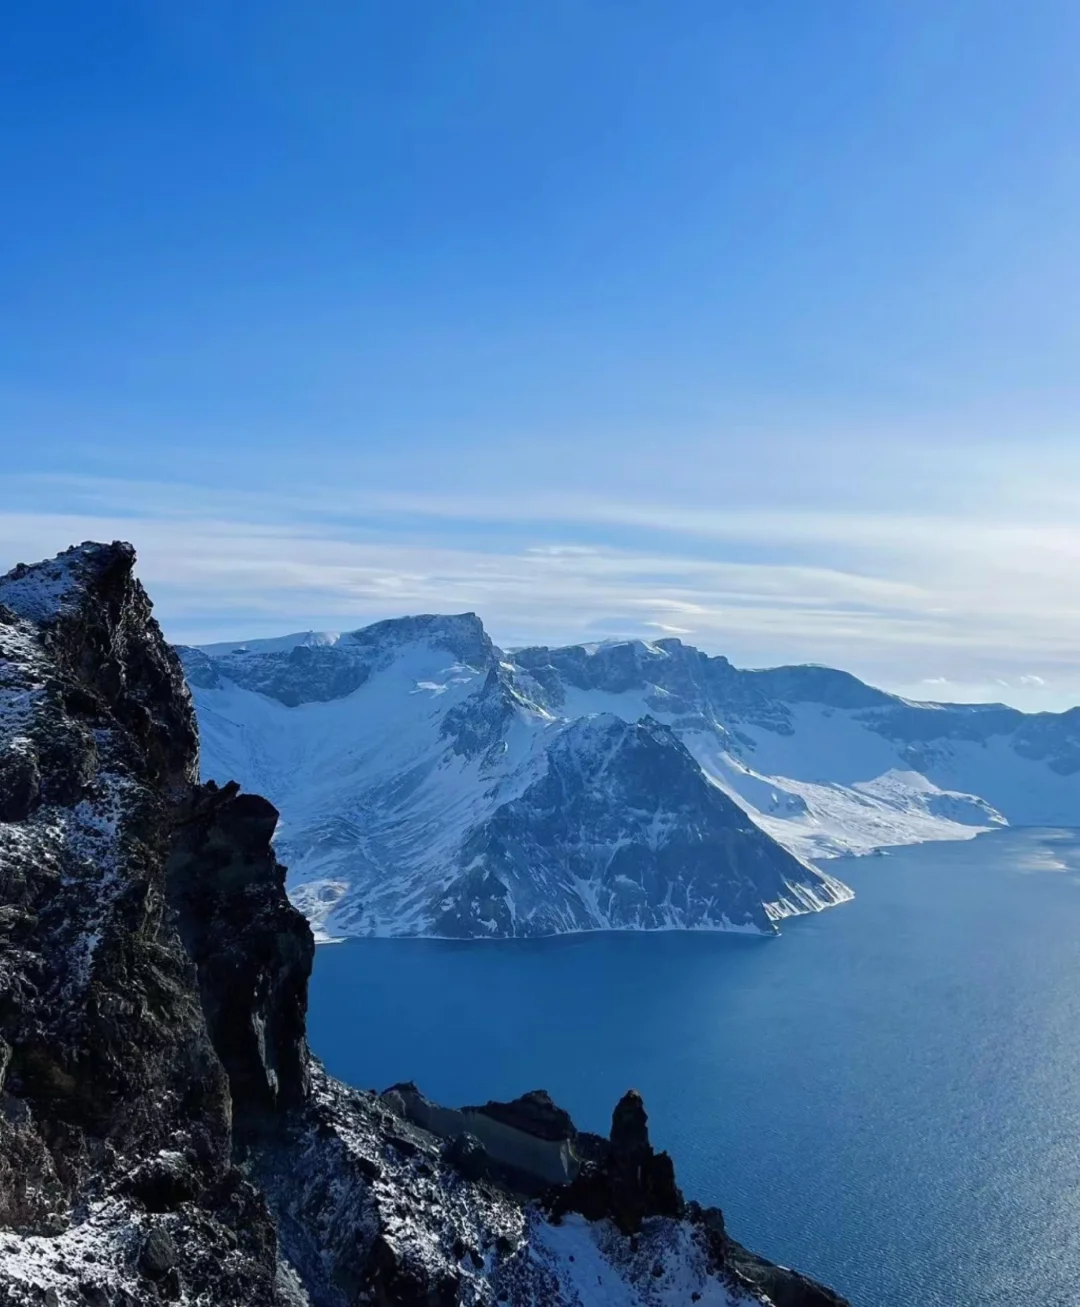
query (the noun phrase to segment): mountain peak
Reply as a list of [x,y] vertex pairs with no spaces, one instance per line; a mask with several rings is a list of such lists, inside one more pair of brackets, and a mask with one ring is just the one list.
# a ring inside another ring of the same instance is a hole
[[478,615],[472,611],[455,614],[421,614],[387,619],[350,632],[341,639],[345,642],[366,647],[385,643],[404,644],[425,640],[452,653],[463,662],[479,666],[487,663],[493,656],[494,647]]
[[226,643],[178,650],[192,684],[204,689],[219,688],[228,681],[293,707],[306,703],[344,699],[412,646],[425,646],[445,652],[456,662],[480,671],[496,666],[499,655],[475,612],[456,614],[427,614],[388,619],[342,634],[312,631],[262,640]]
[[127,542],[115,541],[110,544],[87,542],[69,548],[52,559],[30,565],[18,564],[0,578],[0,601],[18,616],[37,622],[51,622],[80,601],[86,592],[107,578],[130,575],[135,561],[135,549]]
[[309,648],[333,647],[342,638],[339,632],[308,630],[275,637],[268,637],[239,641],[225,641],[193,646],[211,658],[234,654],[287,652],[296,647]]

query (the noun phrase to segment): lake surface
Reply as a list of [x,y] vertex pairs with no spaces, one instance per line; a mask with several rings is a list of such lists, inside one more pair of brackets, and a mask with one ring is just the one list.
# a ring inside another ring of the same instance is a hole
[[631,1085],[643,1092],[655,1143],[671,1152],[685,1194],[723,1207],[733,1234],[749,1246],[831,1283],[860,1307],[1076,1307],[1080,1300],[1080,833],[1009,830],[959,844],[933,844],[828,866],[857,890],[854,903],[787,924],[777,940],[714,934],[584,935],[544,941],[467,944],[411,940],[361,941],[318,949],[311,994],[310,1035],[314,1050],[339,1077],[367,1088],[413,1078],[430,1097],[455,1105],[546,1087],[582,1127],[606,1133],[616,1099]]

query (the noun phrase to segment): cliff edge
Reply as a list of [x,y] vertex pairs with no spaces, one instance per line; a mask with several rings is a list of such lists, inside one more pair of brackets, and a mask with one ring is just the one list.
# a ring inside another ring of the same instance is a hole
[[161,1302],[220,1307],[350,1307],[354,1304],[412,1307],[586,1307],[590,1304],[843,1307],[831,1291],[749,1254],[727,1236],[721,1213],[683,1200],[669,1158],[652,1150],[641,1099],[630,1093],[617,1106],[608,1140],[582,1133],[543,1094],[456,1112],[429,1103],[410,1085],[377,1096],[340,1085],[310,1056],[305,1039],[306,996],[314,949],[307,922],[289,903],[271,843],[277,816],[272,805],[231,785],[198,784],[198,736],[181,666],[163,639],[134,571],[131,545],[85,544],[0,578],[0,1305],[135,1307]]

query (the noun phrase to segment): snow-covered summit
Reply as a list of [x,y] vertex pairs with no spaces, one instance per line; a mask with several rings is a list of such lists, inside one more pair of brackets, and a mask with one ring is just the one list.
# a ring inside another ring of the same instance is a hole
[[495,662],[495,651],[478,617],[471,613],[451,616],[425,615],[389,620],[333,637],[311,632],[271,639],[180,649],[192,685],[211,689],[227,680],[291,706],[342,698],[359,688],[375,672],[392,661],[399,649],[421,643],[450,654],[468,666],[485,667]]
[[260,638],[236,642],[220,642],[199,646],[211,657],[221,657],[236,653],[254,652],[259,653],[275,653],[290,650],[298,646],[309,647],[333,646],[341,639],[341,633],[309,630],[276,637]]
[[109,545],[93,542],[85,542],[69,548],[50,560],[32,565],[18,564],[0,578],[0,601],[19,617],[39,623],[53,621],[64,612],[76,607],[85,595],[87,588],[107,569],[131,565],[135,557],[133,546],[123,541]]

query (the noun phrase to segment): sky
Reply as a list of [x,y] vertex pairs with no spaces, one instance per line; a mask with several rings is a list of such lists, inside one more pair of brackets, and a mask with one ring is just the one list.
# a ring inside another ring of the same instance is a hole
[[82,538],[130,538],[167,636],[189,642],[351,627],[407,612],[476,610],[502,645],[672,634],[745,665],[824,661],[916,698],[1003,700],[1035,711],[1080,703],[1080,107],[1075,75],[1080,6],[1059,0],[460,0],[36,0],[6,7],[0,63],[0,568],[50,555]]

